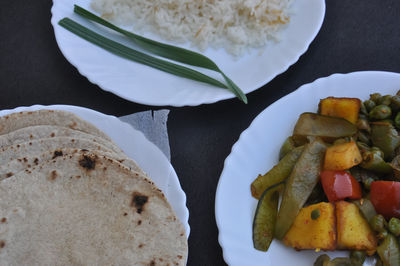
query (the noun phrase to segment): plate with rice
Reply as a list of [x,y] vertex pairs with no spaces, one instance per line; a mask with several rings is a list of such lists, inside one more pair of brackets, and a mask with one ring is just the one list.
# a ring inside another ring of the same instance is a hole
[[[193,106],[212,103],[235,97],[230,91],[199,82],[178,77],[114,55],[80,38],[57,24],[62,18],[68,17],[89,28],[109,38],[140,51],[140,49],[120,35],[103,29],[73,13],[74,4],[79,5],[123,28],[145,37],[192,50],[203,54],[211,59],[247,94],[263,86],[296,62],[307,49],[321,27],[325,13],[325,2],[321,0],[300,1],[296,0],[169,0],[146,1],[138,0],[53,0],[52,15],[51,22],[53,26],[57,43],[61,51],[68,61],[77,68],[80,73],[102,89],[113,93],[125,99],[138,103],[157,106]],[[222,82],[223,78],[215,72],[193,67],[193,68]]]

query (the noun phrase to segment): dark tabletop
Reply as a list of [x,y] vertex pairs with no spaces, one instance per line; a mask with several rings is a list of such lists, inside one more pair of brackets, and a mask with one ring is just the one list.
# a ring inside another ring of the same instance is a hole
[[[306,53],[284,73],[278,76],[260,89],[248,95],[249,104],[245,105],[235,99],[195,107],[171,108],[168,123],[168,130],[171,149],[172,163],[180,179],[181,185],[187,196],[187,204],[190,214],[189,221],[191,228],[188,265],[224,265],[221,248],[218,243],[218,230],[216,226],[214,211],[214,202],[217,183],[222,170],[224,161],[240,134],[262,110],[278,99],[295,90],[301,85],[335,73],[345,73],[363,70],[379,70],[400,72],[400,0],[369,0],[349,1],[327,0],[325,20],[320,31]],[[100,89],[78,73],[76,69],[66,61],[57,46],[50,21],[50,10],[52,2],[48,0],[16,0],[0,2],[0,109],[5,109],[36,104],[67,104],[87,107],[104,113],[118,116],[145,110],[162,108],[132,103]]]

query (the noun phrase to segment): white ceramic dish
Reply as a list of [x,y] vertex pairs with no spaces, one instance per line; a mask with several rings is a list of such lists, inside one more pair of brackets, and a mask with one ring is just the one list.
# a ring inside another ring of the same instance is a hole
[[[226,158],[223,170],[217,187],[215,212],[217,224],[219,231],[219,242],[222,248],[225,261],[230,265],[294,265],[298,266],[307,265],[313,265],[315,259],[323,252],[305,251],[297,252],[293,249],[286,247],[279,241],[273,241],[268,252],[261,252],[254,249],[252,241],[252,224],[257,201],[251,196],[250,185],[257,175],[266,173],[278,160],[279,149],[284,141],[291,133],[299,115],[304,112],[317,112],[319,100],[328,96],[345,97],[357,97],[364,100],[368,98],[370,93],[377,92],[384,94],[395,94],[400,88],[400,74],[387,72],[366,71],[347,74],[335,74],[325,78],[321,78],[309,84],[304,85],[292,93],[275,102],[258,115],[251,124],[241,135],[239,139],[234,145],[230,155]],[[329,252],[330,257],[347,256],[347,252]]]
[[130,125],[120,120],[114,116],[106,115],[93,110],[81,107],[64,105],[56,105],[46,106],[37,105],[29,107],[20,107],[10,110],[4,110],[0,111],[0,116],[19,111],[28,111],[42,109],[53,109],[69,111],[90,122],[106,133],[129,157],[135,160],[138,164],[148,175],[163,192],[173,208],[177,216],[184,226],[187,236],[189,236],[190,228],[188,223],[189,213],[186,204],[186,196],[180,185],[179,180],[172,166],[161,150],[146,138],[143,133],[135,129]]
[[[73,13],[73,5],[77,4],[90,10],[90,0],[53,0],[52,15],[51,22],[53,26],[57,43],[61,51],[68,61],[77,68],[80,73],[101,88],[128,100],[143,104],[152,105],[191,106],[214,102],[235,97],[232,93],[227,90],[213,87],[202,83],[180,78],[116,56],[76,36],[58,25],[58,21],[65,17],[69,17],[90,28],[98,30],[96,26]],[[322,24],[325,12],[325,0],[308,0],[306,1],[294,1],[293,8],[293,13],[290,24],[281,33],[281,41],[267,46],[263,52],[255,51],[245,55],[237,60],[222,50],[207,49],[204,54],[213,60],[245,93],[249,93],[259,88],[287,69],[291,65],[295,63],[308,47],[317,34]],[[105,35],[125,44],[132,45],[123,38],[110,32]],[[220,77],[210,71],[204,73],[211,74],[222,81]],[[146,37],[163,41],[155,36],[146,35]],[[181,46],[190,49],[189,45]]]

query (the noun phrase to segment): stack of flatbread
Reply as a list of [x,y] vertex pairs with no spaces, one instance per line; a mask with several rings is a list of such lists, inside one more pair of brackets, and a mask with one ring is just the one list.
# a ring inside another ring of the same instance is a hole
[[52,110],[38,110],[40,111],[14,113],[0,118],[0,265],[185,265],[187,256],[187,241],[185,231],[162,192],[158,189],[133,160],[128,158],[116,144],[104,133],[88,122],[69,112]]

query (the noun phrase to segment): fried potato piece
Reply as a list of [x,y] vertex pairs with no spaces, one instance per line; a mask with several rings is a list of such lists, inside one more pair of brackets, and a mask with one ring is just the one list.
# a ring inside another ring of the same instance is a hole
[[[296,249],[312,249],[335,250],[336,246],[336,228],[335,209],[332,203],[321,202],[321,203],[311,205],[301,209],[290,229],[283,239],[284,245],[290,246]],[[313,218],[312,215],[313,210],[314,211]]]
[[362,162],[362,157],[360,152],[355,142],[351,141],[346,143],[338,144],[328,147],[325,154],[324,167],[325,170],[345,170],[350,168]]
[[349,202],[343,201],[337,201],[336,204],[337,230],[337,245],[338,249],[366,250],[368,254],[372,254],[376,251],[377,245],[377,240],[374,233],[371,229],[368,223],[365,219],[360,212],[358,207],[354,204]]
[[327,97],[329,98],[321,99],[319,106],[321,115],[325,115],[343,118],[355,124],[357,121],[360,108],[362,102],[357,98],[343,98]]

